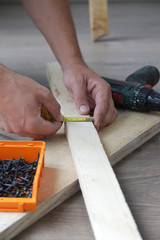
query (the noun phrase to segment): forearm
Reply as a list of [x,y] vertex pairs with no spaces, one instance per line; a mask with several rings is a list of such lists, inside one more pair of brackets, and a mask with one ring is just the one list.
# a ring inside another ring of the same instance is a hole
[[60,64],[63,70],[74,63],[84,63],[79,47],[77,39],[71,14],[69,4],[67,0],[22,0],[23,3],[28,13],[32,19],[36,26],[37,26],[48,42],[52,50]]
[[89,112],[94,110],[94,124],[97,129],[99,129],[113,122],[117,115],[117,111],[115,110],[109,85],[96,74],[87,67],[84,62],[80,51],[69,6],[68,0],[22,0],[25,7],[36,26],[37,26],[48,42],[50,46],[61,66],[64,74],[63,75],[64,83],[66,87],[72,94],[76,105],[78,110],[82,114],[89,114]]

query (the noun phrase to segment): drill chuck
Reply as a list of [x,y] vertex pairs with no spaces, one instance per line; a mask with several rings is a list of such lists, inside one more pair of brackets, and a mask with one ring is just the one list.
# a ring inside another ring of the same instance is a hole
[[[128,81],[123,81],[115,80],[104,77],[102,77],[103,79],[109,83],[111,88],[113,100],[114,100],[115,106],[127,109],[130,109],[138,111],[160,111],[160,93],[158,93],[151,89],[150,87],[154,86],[159,80],[159,72],[157,68],[151,66],[147,66],[137,70],[135,73],[131,74],[126,80]],[[145,87],[148,86],[149,84],[149,87]]]
[[141,85],[140,84],[140,88],[137,91],[137,95],[135,92],[135,102],[136,102],[134,106],[134,110],[141,111],[160,111],[160,93],[157,92],[153,90],[148,88]]
[[150,111],[160,111],[160,93],[157,92],[153,90],[151,90],[151,91],[147,97],[147,101],[146,99],[147,104],[146,104],[147,106],[147,110]]
[[142,85],[140,85],[138,89],[136,89],[134,97],[135,99],[135,103],[136,101],[134,108],[132,109],[139,111],[149,111],[148,107],[147,104],[148,106],[147,98],[153,90],[149,88],[145,87]]

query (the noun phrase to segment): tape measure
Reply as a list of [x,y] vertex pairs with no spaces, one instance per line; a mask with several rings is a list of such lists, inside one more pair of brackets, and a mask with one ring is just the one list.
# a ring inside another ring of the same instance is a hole
[[[93,122],[94,120],[94,118],[92,117],[87,117],[83,116],[81,117],[65,117],[63,118],[63,122]],[[47,110],[42,106],[41,107],[41,115],[44,119],[49,121],[52,122],[53,120],[53,119]]]
[[41,107],[41,117],[44,118],[44,119],[49,121],[52,122],[53,120],[51,116],[47,110],[42,106]]
[[94,121],[94,118],[92,117],[64,117],[63,120],[63,122],[90,122]]

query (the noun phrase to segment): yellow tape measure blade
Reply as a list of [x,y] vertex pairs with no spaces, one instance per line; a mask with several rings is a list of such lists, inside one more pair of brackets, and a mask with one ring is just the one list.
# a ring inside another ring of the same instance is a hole
[[[65,117],[63,118],[63,122],[93,122],[94,120],[94,118],[92,117],[86,116],[88,117],[84,116],[81,116],[83,117]],[[41,115],[44,119],[49,121],[52,122],[53,120],[53,119],[49,112],[42,106],[41,107]]]
[[63,120],[63,122],[90,122],[94,121],[94,118],[92,117],[64,117]]

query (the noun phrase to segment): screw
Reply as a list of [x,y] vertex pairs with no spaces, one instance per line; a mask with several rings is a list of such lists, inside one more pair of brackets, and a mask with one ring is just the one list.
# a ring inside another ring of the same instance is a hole
[[38,159],[33,162],[26,162],[23,157],[18,159],[11,159],[1,160],[0,163],[0,196],[5,197],[5,196],[10,197],[27,197],[27,198],[32,196],[32,190],[34,177],[36,170],[38,162]]

